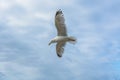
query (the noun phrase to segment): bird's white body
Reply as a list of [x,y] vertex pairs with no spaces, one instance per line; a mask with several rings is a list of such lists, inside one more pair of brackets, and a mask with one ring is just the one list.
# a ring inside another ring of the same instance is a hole
[[67,41],[67,36],[56,36],[54,39],[56,42],[65,41]]
[[54,39],[58,41],[64,40],[63,39],[67,36],[56,36]]
[[50,45],[52,43],[57,43],[56,48],[56,50],[58,57],[62,57],[62,55],[64,51],[64,47],[67,41],[68,42],[76,42],[76,39],[73,37],[68,37],[67,34],[66,26],[64,16],[61,10],[59,10],[56,12],[55,19],[55,27],[56,25],[58,35],[54,38],[53,38],[49,44]]
[[57,36],[51,40],[54,40],[52,41],[59,42],[65,42],[74,41],[75,38],[74,37],[62,36]]

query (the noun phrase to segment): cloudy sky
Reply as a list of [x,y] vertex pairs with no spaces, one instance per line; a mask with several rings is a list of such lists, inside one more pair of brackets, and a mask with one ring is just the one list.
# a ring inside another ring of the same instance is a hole
[[[0,0],[0,80],[120,80],[120,23],[120,0]],[[55,48],[55,44],[48,46],[49,41],[56,36],[56,30],[54,24],[54,16],[57,9],[62,9],[65,17],[68,31],[68,34],[77,38],[77,42],[75,45],[69,44],[66,45],[64,54],[62,58],[58,58],[56,54]]]

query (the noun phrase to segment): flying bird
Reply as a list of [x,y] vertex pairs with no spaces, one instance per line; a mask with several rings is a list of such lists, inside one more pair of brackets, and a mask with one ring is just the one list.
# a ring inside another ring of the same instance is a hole
[[62,10],[61,9],[57,11],[56,10],[55,19],[55,24],[57,31],[57,36],[50,41],[49,45],[53,43],[57,43],[56,46],[56,52],[58,56],[58,57],[62,57],[62,55],[64,51],[64,49],[66,42],[75,43],[76,41],[76,39],[74,37],[70,36],[67,35],[67,31],[64,17]]

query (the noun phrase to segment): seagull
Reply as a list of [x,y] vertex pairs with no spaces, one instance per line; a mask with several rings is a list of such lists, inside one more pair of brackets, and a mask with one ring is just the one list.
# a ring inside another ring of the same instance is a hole
[[67,32],[64,16],[63,13],[61,9],[60,8],[57,12],[56,10],[55,19],[55,24],[57,31],[57,36],[50,41],[49,44],[49,45],[53,43],[57,43],[56,46],[56,52],[58,57],[62,57],[63,51],[64,53],[64,48],[66,43],[69,42],[74,44],[76,42],[76,38],[72,37],[73,36],[69,36],[68,37]]

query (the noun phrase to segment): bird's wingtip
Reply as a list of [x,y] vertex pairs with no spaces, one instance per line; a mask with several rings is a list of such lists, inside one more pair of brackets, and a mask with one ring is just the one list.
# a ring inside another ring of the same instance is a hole
[[62,11],[62,9],[57,9],[57,13],[59,11]]
[[58,54],[56,55],[60,58],[63,56]]

